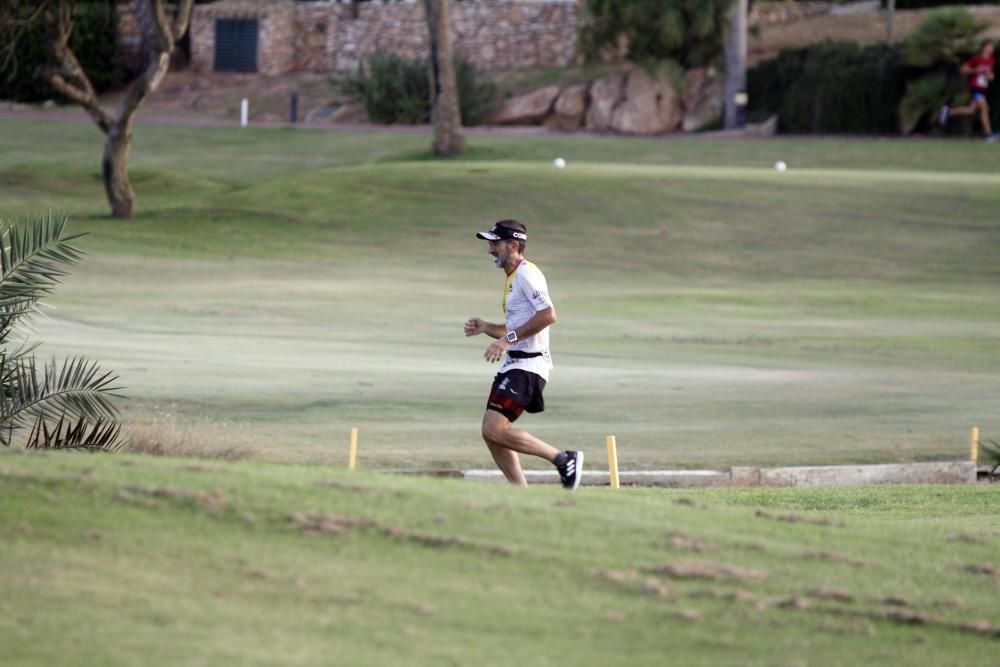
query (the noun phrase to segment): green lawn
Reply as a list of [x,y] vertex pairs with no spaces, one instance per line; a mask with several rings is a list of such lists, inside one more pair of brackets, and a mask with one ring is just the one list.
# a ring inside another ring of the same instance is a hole
[[[1000,389],[1000,152],[979,142],[849,139],[728,140],[704,138],[521,137],[475,134],[465,160],[431,161],[427,134],[139,126],[132,162],[138,214],[134,222],[109,221],[98,174],[102,137],[90,124],[4,120],[0,146],[0,193],[7,218],[65,209],[89,256],[48,302],[53,306],[34,326],[44,341],[42,357],[84,353],[118,371],[132,398],[125,409],[138,443],[151,449],[286,462],[342,463],[350,429],[361,427],[361,462],[375,468],[487,466],[477,429],[493,369],[480,359],[487,340],[463,338],[461,323],[472,314],[498,320],[501,277],[472,233],[505,216],[525,220],[532,236],[527,255],[545,270],[560,318],[552,333],[555,363],[544,415],[524,418],[524,426],[561,447],[585,448],[594,467],[604,466],[604,436],[617,435],[621,468],[884,462],[957,458],[966,455],[969,427],[979,425],[988,440],[1000,431],[995,399]],[[555,155],[569,162],[565,170],[551,168]],[[778,158],[790,166],[784,174],[771,168]]]
[[681,491],[584,488],[570,496],[557,487],[515,488],[311,466],[213,462],[131,455],[30,455],[3,449],[0,453],[0,636],[0,663],[8,667],[155,665],[616,665],[752,666],[977,665],[995,653],[999,632],[995,557],[1000,541],[997,485],[882,487],[814,490]]

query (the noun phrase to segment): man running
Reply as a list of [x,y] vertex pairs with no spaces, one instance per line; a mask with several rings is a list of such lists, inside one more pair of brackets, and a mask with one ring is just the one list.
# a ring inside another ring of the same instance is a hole
[[565,489],[577,489],[582,475],[583,453],[579,451],[560,451],[534,436],[512,425],[524,411],[536,413],[544,410],[543,392],[552,364],[549,349],[548,327],[556,321],[555,309],[549,296],[545,278],[538,267],[523,257],[527,240],[526,226],[517,220],[500,220],[487,232],[476,233],[477,237],[489,241],[488,251],[496,267],[503,269],[507,275],[501,302],[506,321],[502,324],[487,322],[477,317],[470,318],[463,327],[466,337],[484,333],[495,339],[483,355],[489,363],[504,360],[493,382],[482,424],[482,435],[497,465],[511,484],[527,485],[517,452],[544,458],[555,465]]
[[945,125],[950,117],[962,115],[973,115],[978,112],[985,136],[985,140],[989,143],[995,143],[1000,139],[1000,135],[992,131],[989,115],[989,107],[986,96],[990,81],[994,80],[994,70],[995,62],[993,41],[985,40],[981,46],[980,52],[973,56],[962,65],[960,69],[961,74],[968,77],[968,83],[970,90],[970,100],[969,104],[959,107],[942,106],[939,112],[938,120],[940,124]]

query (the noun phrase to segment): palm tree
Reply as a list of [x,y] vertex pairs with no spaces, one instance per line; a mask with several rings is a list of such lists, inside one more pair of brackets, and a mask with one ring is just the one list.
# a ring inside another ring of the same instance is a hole
[[19,323],[31,314],[41,298],[51,292],[68,273],[67,268],[80,260],[83,253],[71,243],[83,234],[65,235],[67,216],[50,213],[22,226],[0,219],[0,444],[11,446],[17,434],[27,430],[26,448],[116,450],[123,444],[117,409],[112,399],[121,397],[114,385],[118,377],[101,369],[97,363],[80,357],[72,357],[60,363],[54,360],[39,367],[33,353],[39,343],[13,344],[12,339]]

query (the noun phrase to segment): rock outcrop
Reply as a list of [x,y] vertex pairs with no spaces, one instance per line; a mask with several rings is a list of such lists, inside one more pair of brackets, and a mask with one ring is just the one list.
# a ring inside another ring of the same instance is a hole
[[503,125],[532,125],[542,123],[550,113],[557,98],[560,94],[559,86],[552,85],[531,92],[527,94],[507,99],[489,118],[490,124]]
[[673,131],[680,124],[683,112],[679,95],[665,72],[660,72],[653,76],[643,68],[635,67],[629,72],[624,90],[624,99],[614,110],[610,127],[615,131],[624,134],[655,135]]

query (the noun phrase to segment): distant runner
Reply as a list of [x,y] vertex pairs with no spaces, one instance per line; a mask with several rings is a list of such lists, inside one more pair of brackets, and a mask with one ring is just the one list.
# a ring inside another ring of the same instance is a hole
[[995,143],[1000,139],[1000,135],[992,131],[989,115],[989,106],[986,96],[990,81],[994,80],[994,71],[995,63],[994,52],[995,46],[993,41],[985,40],[981,46],[980,52],[973,56],[962,65],[960,69],[961,74],[968,77],[968,83],[970,90],[970,103],[960,107],[941,106],[937,120],[943,125],[953,116],[972,115],[978,112],[987,143]]

